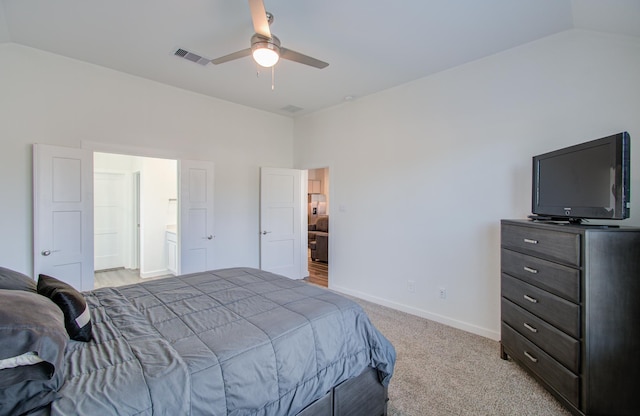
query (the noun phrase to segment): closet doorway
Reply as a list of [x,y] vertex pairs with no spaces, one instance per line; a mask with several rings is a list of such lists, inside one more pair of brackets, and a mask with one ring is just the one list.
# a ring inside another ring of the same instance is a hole
[[95,287],[112,286],[139,282],[145,279],[169,276],[176,273],[176,249],[178,213],[177,206],[177,160],[94,152],[94,253]]
[[329,270],[329,264],[330,260],[329,255],[329,208],[330,204],[329,195],[329,167],[307,170],[308,182],[308,210],[307,214],[309,231],[308,234],[308,258],[309,282],[323,286],[328,288]]

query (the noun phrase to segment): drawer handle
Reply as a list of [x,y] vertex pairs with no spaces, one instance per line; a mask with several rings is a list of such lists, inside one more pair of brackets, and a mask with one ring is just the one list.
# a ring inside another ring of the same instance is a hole
[[535,333],[539,332],[538,331],[536,328],[525,322],[523,325],[525,325],[523,326],[532,332]]
[[537,274],[538,272],[538,270],[525,266],[524,265],[524,270],[528,272],[533,274]]
[[524,351],[524,355],[532,361],[532,362],[537,363],[538,361],[539,360],[526,351]]
[[524,295],[524,299],[525,299],[532,303],[538,303],[538,300],[534,298],[527,295]]
[[525,238],[524,237],[524,242],[530,244],[538,244],[538,241],[536,240]]

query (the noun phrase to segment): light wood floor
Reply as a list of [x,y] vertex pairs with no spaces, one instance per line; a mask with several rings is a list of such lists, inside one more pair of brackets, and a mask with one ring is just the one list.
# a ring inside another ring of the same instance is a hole
[[310,282],[324,287],[328,287],[328,264],[323,262],[313,261],[309,256],[308,261],[309,276],[308,281]]
[[136,270],[121,268],[113,269],[102,271],[96,271],[94,275],[94,286],[95,288],[120,286],[129,284],[138,283],[171,276],[173,275],[167,275],[150,278],[141,278],[139,275],[139,270],[135,269]]
[[[162,276],[151,278],[144,278],[139,277],[139,270],[134,270],[121,268],[102,271],[96,271],[94,277],[95,277],[94,284],[95,288],[120,286],[135,283],[139,283],[151,280],[171,276],[171,275]],[[308,262],[309,276],[307,280],[312,283],[328,288],[328,263],[313,261],[308,257]]]

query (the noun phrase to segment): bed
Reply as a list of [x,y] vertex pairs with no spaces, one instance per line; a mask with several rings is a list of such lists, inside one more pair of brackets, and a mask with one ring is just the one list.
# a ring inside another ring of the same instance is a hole
[[[351,300],[323,288],[253,268],[232,268],[185,275],[114,288],[102,288],[80,294],[55,278],[41,275],[35,289],[31,279],[10,285],[7,268],[0,272],[0,318],[0,381],[0,411],[0,415],[27,413],[46,415],[94,414],[109,415],[386,415],[387,389],[395,363],[395,349],[371,323],[361,307]],[[16,357],[34,353],[40,362],[11,366]],[[68,333],[61,337],[60,328]]]

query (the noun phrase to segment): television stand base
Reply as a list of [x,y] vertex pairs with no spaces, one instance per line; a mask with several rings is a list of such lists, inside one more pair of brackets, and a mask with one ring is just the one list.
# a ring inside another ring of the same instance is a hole
[[572,224],[581,224],[582,220],[578,218],[562,217],[551,216],[541,215],[537,215],[533,214],[528,216],[529,220],[540,222],[568,222]]
[[559,217],[539,215],[529,215],[528,217],[532,222],[550,223],[560,225],[579,225],[584,227],[595,228],[600,228],[604,229],[611,228],[620,228],[620,225],[612,225],[592,224],[586,223],[589,221],[579,218]]

